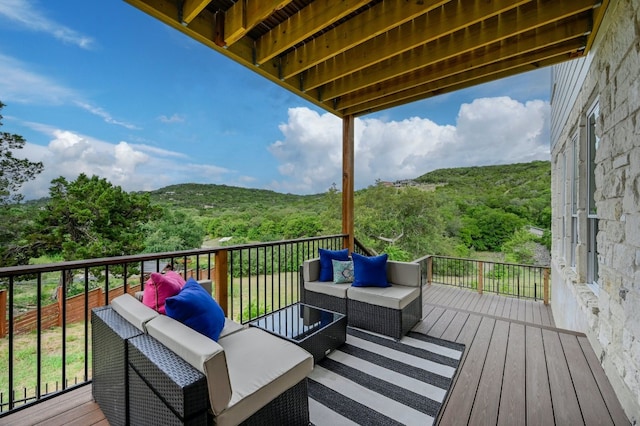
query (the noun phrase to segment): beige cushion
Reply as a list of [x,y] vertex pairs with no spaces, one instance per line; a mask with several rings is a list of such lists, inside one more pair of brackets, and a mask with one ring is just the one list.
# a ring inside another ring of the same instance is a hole
[[340,298],[347,298],[347,291],[350,287],[351,283],[336,284],[332,282],[312,281],[310,282],[305,282],[304,284],[305,290],[323,294]]
[[212,294],[212,280],[204,279],[206,280],[200,280],[196,281],[209,293],[207,294]]
[[226,336],[239,331],[243,329],[244,327],[243,325],[236,322],[228,318],[225,318],[225,323],[223,328],[219,337],[219,339]]
[[303,278],[305,282],[317,281],[320,276],[320,261],[318,257],[314,259],[310,259],[303,262]]
[[348,298],[353,300],[393,309],[400,310],[407,306],[411,302],[420,296],[420,288],[404,286],[394,284],[390,287],[381,288],[379,287],[350,287],[348,291]]
[[145,326],[146,323],[159,315],[156,311],[139,302],[135,297],[126,293],[113,299],[111,303],[111,307],[126,320],[142,331],[146,331]]
[[249,328],[220,339],[219,343],[224,349],[226,354],[230,381],[233,392],[228,408],[218,415],[215,421],[217,425],[236,425],[240,423],[281,394],[305,378],[313,370],[313,358],[308,352],[292,343],[256,328]]
[[195,368],[204,373],[207,378],[209,397],[212,410],[215,414],[222,412],[227,406],[232,396],[231,386],[228,373],[226,356],[223,347],[211,339],[201,334],[181,323],[169,317],[161,315],[147,324],[148,333]]
[[420,287],[421,283],[421,278],[420,265],[416,263],[393,261],[389,261],[387,264],[387,279],[389,283],[415,287]]

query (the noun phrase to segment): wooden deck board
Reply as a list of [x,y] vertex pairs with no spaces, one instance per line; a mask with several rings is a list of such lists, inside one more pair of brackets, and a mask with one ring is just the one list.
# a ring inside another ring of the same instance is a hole
[[572,361],[567,363],[578,401],[586,425],[598,424],[595,421],[602,412],[608,412],[606,405],[601,397],[600,392],[594,377],[585,358],[576,336],[565,334],[559,334],[559,338],[566,358]]
[[458,378],[455,383],[465,384],[462,386],[454,386],[451,390],[446,408],[441,419],[441,423],[449,425],[467,425],[470,417],[482,372],[487,355],[491,336],[496,321],[487,317],[480,319],[480,324],[472,339],[466,338],[464,343],[468,345],[469,349],[462,365],[458,373]]
[[527,412],[527,424],[543,425],[554,424],[551,396],[549,387],[548,376],[542,337],[542,330],[538,328],[528,326],[525,328],[526,344],[525,377],[525,392]]
[[509,336],[505,360],[504,373],[502,379],[502,388],[500,404],[500,409],[497,424],[503,426],[517,426],[526,424],[526,410],[525,387],[521,385],[526,381],[524,364],[525,366],[525,329],[524,325],[514,323],[510,323]]
[[491,338],[488,351],[492,356],[487,356],[482,371],[480,381],[472,409],[469,424],[483,424],[485,419],[489,418],[494,419],[498,417],[498,411],[504,371],[505,361],[509,331],[509,323],[505,321],[496,321]]
[[591,346],[586,336],[579,336],[577,339],[583,351],[583,353],[601,393],[603,399],[607,407],[608,411],[615,425],[623,424],[628,421],[628,420],[618,401],[615,397],[615,394],[611,385],[605,374],[604,370],[601,367],[596,355]]
[[[584,334],[554,328],[553,316],[549,307],[539,302],[476,292],[449,286],[432,285],[424,288],[423,319],[414,330],[436,337],[465,344],[465,349],[448,398],[444,403],[439,420],[442,425],[490,424],[495,425],[561,425],[598,424],[611,425],[630,424],[593,350]],[[108,425],[101,410],[92,399],[91,386],[84,386],[0,418],[1,425]],[[521,318],[529,319],[535,322],[525,322]]]
[[573,392],[568,392],[567,383],[572,383],[567,362],[558,334],[550,331],[542,329],[543,343],[546,356],[550,389],[555,420],[558,424],[576,424],[577,420],[583,420],[575,391]]

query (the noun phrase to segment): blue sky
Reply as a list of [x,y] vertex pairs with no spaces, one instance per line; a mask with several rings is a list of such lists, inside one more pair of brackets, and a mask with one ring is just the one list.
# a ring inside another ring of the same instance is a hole
[[[0,0],[0,99],[5,105],[2,131],[23,135],[29,144],[15,155],[45,162],[45,171],[35,180],[24,185],[23,192],[27,198],[46,197],[51,180],[61,175],[73,180],[81,172],[98,175],[127,190],[153,190],[170,184],[191,182],[225,184],[303,194],[323,192],[341,180],[341,120],[272,83],[136,9],[121,0],[106,1],[66,0]],[[392,180],[411,178],[439,168],[549,160],[549,69],[545,69],[357,118],[356,123],[356,189],[373,184],[375,179]]]

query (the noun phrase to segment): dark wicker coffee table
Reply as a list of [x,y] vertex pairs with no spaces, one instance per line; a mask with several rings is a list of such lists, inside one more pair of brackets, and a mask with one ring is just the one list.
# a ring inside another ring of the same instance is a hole
[[345,343],[347,319],[345,315],[301,303],[297,303],[274,312],[249,323],[250,326],[258,327],[298,345],[312,354],[316,363],[330,352]]

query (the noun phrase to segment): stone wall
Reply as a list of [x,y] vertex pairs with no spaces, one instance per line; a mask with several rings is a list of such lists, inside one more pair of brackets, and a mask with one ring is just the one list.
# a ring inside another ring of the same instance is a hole
[[[592,50],[593,58],[579,94],[552,152],[553,178],[552,309],[557,326],[578,330],[587,334],[625,410],[632,421],[640,420],[640,0],[611,0]],[[599,223],[597,238],[599,273],[599,289],[586,285],[587,248],[585,243],[587,218],[585,205],[587,164],[586,151],[586,117],[588,110],[595,101],[599,103],[600,113],[596,131],[600,138],[595,160],[595,198]],[[571,212],[561,203],[560,195],[570,184],[572,161],[568,161],[567,181],[562,178],[562,162],[565,155],[572,159],[572,138],[576,133],[579,137],[578,180],[579,192],[577,258],[575,268],[569,264],[571,227],[567,226],[562,236],[562,218]]]

